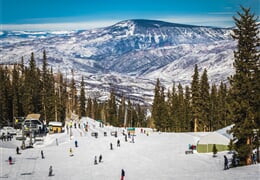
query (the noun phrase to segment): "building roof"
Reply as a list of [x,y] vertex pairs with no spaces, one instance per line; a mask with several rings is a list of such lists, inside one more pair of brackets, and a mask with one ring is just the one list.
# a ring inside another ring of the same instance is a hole
[[198,143],[199,144],[217,144],[228,145],[230,143],[230,139],[216,132],[211,132],[206,135],[201,137]]
[[47,124],[50,126],[57,126],[62,127],[62,122],[52,121],[51,121]]
[[41,114],[28,114],[26,117],[26,119],[35,119],[40,120]]

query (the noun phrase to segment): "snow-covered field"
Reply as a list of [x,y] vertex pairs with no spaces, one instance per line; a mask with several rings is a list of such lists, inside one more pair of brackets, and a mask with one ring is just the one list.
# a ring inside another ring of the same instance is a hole
[[[47,135],[43,142],[38,142],[34,144],[34,148],[22,150],[20,155],[16,155],[16,147],[21,145],[21,142],[13,139],[12,141],[0,142],[0,179],[12,179],[19,180],[25,179],[38,180],[42,179],[79,180],[120,180],[121,169],[124,169],[126,174],[125,180],[174,180],[178,179],[185,180],[193,180],[246,179],[255,180],[260,179],[260,164],[243,167],[232,168],[228,170],[223,171],[223,156],[228,152],[219,152],[216,158],[212,158],[212,153],[201,154],[197,153],[191,154],[185,154],[189,144],[195,144],[198,138],[192,133],[163,133],[153,132],[148,129],[145,130],[150,132],[148,137],[145,133],[140,133],[140,129],[136,130],[135,142],[131,144],[131,138],[126,143],[124,135],[122,135],[123,129],[119,128],[109,127],[100,128],[98,123],[88,118],[83,118],[81,123],[88,121],[89,125],[89,132],[86,132],[82,129],[72,127],[73,135],[71,139],[67,133]],[[103,157],[102,162],[94,166],[94,157],[100,155],[101,153]],[[49,166],[52,166],[54,176],[48,177]],[[12,156],[14,160],[14,164],[8,165],[8,156]],[[115,130],[119,131],[118,137],[111,136],[110,132]],[[98,132],[98,139],[90,135],[92,131]],[[74,156],[70,156],[69,148],[72,148]],[[41,149],[44,152],[45,158],[41,159]],[[118,138],[121,143],[120,148],[116,145]],[[74,144],[75,140],[79,141],[77,149]],[[110,150],[110,143],[113,143],[113,150]],[[105,130],[108,136],[103,136]],[[59,142],[56,146],[56,138]]]

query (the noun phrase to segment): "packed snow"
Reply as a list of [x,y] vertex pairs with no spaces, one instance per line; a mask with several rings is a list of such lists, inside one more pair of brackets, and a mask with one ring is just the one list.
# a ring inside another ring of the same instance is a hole
[[[141,128],[136,128],[135,136],[129,137],[126,142],[122,133],[127,131],[123,128],[118,128],[110,126],[100,127],[100,123],[89,118],[82,118],[80,122],[80,126],[76,128],[72,127],[72,137],[65,127],[65,133],[55,134],[47,134],[43,141],[38,141],[34,144],[34,148],[29,148],[24,150],[20,150],[20,154],[16,154],[16,147],[21,145],[21,141],[14,140],[0,142],[1,161],[0,168],[0,178],[25,180],[29,179],[33,180],[50,179],[70,180],[74,179],[79,180],[83,179],[98,180],[119,180],[121,175],[121,169],[125,170],[125,180],[171,180],[176,179],[187,180],[194,179],[200,180],[204,179],[208,180],[229,179],[245,179],[256,180],[260,178],[260,165],[258,164],[242,167],[231,168],[227,170],[223,170],[224,166],[224,155],[231,156],[226,152],[217,152],[217,157],[213,158],[212,153],[203,153],[185,154],[189,144],[196,144],[201,133],[167,133],[153,132],[152,129],[144,128],[147,133],[141,133]],[[94,160],[95,156],[99,157],[101,153],[103,160],[94,166]],[[88,122],[89,132],[84,131],[83,124]],[[48,176],[50,165],[54,171],[52,176]],[[9,166],[8,159],[11,155],[13,159],[13,164]],[[118,131],[118,137],[110,136],[113,131]],[[98,132],[98,137],[96,138],[90,135],[94,132]],[[73,156],[71,156],[69,150],[71,147],[73,151]],[[117,146],[117,140],[120,140],[120,147]],[[113,150],[110,149],[110,143],[113,143]],[[78,147],[75,147],[75,141],[78,141]],[[43,150],[44,160],[40,155]],[[104,132],[107,132],[107,136],[104,136]]]

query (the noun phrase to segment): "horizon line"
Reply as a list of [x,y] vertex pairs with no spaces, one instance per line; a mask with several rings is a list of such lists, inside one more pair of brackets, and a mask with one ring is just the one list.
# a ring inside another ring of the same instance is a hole
[[[137,20],[142,18],[133,18],[135,19],[131,19],[119,20],[120,19],[108,20],[87,21],[77,22],[64,22],[42,23],[36,23],[16,24],[0,24],[0,31],[48,31],[71,30],[86,30],[111,26],[119,22],[129,20]],[[234,23],[231,18],[221,17],[223,18],[217,17],[216,18],[210,17],[206,17],[202,18],[196,17],[183,16],[181,17],[175,17],[153,18],[143,18],[143,21],[144,20],[154,20],[163,21],[171,23],[175,23],[187,25],[204,26],[216,27],[223,28],[229,28],[234,26]]]

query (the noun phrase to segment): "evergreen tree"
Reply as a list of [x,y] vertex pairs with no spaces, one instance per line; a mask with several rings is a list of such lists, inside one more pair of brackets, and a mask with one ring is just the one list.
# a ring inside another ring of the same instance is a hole
[[186,127],[185,129],[185,116],[184,112],[185,114],[184,98],[184,94],[182,85],[179,82],[178,89],[178,99],[177,114],[177,119],[179,123],[177,124],[179,124],[178,131],[181,132],[185,131]]
[[259,84],[256,83],[259,82],[259,48],[259,31],[257,23],[257,18],[255,18],[254,14],[251,14],[250,9],[245,8],[241,6],[243,13],[238,12],[239,18],[234,17],[235,24],[236,22],[236,27],[233,31],[232,37],[238,42],[237,49],[234,53],[235,61],[234,60],[235,74],[230,77],[231,92],[233,112],[233,120],[235,124],[232,129],[233,135],[236,141],[235,144],[235,148],[238,153],[241,162],[246,164],[250,164],[251,158],[250,158],[252,151],[253,147],[253,143],[260,143],[258,142],[252,142],[254,139],[254,134],[253,130],[256,129],[257,121],[259,121],[257,114],[259,114],[259,93]]
[[207,70],[205,68],[201,77],[200,86],[200,107],[201,119],[203,126],[203,131],[209,131],[211,128],[211,126],[209,118],[210,106],[210,96],[209,91],[210,87],[209,86],[207,74]]
[[162,127],[161,124],[160,107],[161,105],[160,88],[160,81],[158,78],[155,86],[154,95],[154,96],[152,108],[152,117],[154,121],[155,125],[158,130],[161,130]]
[[210,114],[209,112],[210,116],[209,118],[210,124],[210,131],[213,131],[220,128],[222,126],[220,126],[221,124],[220,119],[218,113],[218,94],[217,87],[214,83],[211,88],[210,99]]
[[107,112],[107,116],[109,123],[113,125],[114,126],[118,126],[117,115],[117,110],[116,99],[115,94],[113,88],[110,93],[110,99],[108,101]]
[[83,76],[82,77],[80,91],[80,99],[79,97],[80,105],[79,116],[80,118],[84,116],[86,116],[86,106],[85,108],[86,104],[85,89],[85,84]]
[[193,78],[192,81],[191,85],[192,107],[192,112],[193,120],[194,128],[193,126],[194,132],[200,131],[202,130],[201,121],[201,113],[200,115],[201,110],[200,108],[201,106],[200,101],[201,103],[200,94],[200,89],[199,76],[198,69],[197,65],[195,65]]
[[192,129],[194,126],[192,118],[191,102],[191,94],[189,86],[186,86],[185,89],[185,93],[184,97],[185,95],[184,101],[185,121],[184,119],[185,123],[185,131],[191,132],[194,129]]
[[87,102],[86,115],[87,117],[91,117],[92,113],[92,101],[90,97],[88,97]]

